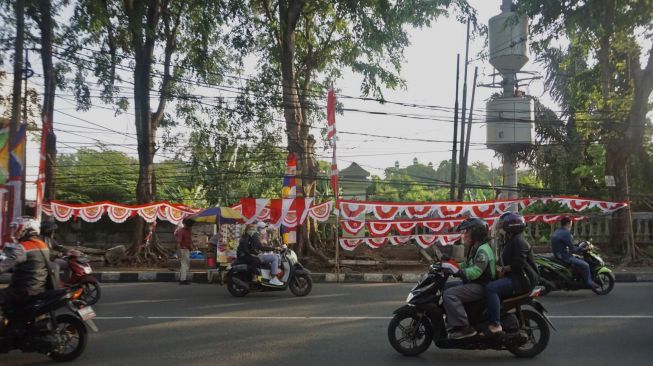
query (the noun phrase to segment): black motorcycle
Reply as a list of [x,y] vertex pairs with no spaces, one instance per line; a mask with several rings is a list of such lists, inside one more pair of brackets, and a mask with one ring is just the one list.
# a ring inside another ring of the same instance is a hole
[[309,271],[302,266],[293,250],[283,247],[279,254],[281,259],[280,264],[282,286],[278,286],[270,284],[271,277],[269,264],[265,263],[259,263],[256,269],[256,278],[253,279],[248,265],[237,260],[232,265],[226,275],[226,282],[227,288],[231,295],[238,297],[242,297],[253,291],[283,291],[289,288],[292,293],[296,296],[301,297],[308,295],[311,291],[313,282]]
[[[24,352],[36,352],[45,354],[54,360],[60,362],[72,361],[82,354],[87,344],[87,326],[97,332],[97,328],[92,320],[95,316],[95,312],[80,299],[83,295],[83,287],[75,286],[45,292],[32,298],[20,306],[8,307],[3,307],[3,317],[0,326],[0,353],[7,353],[14,349],[18,349]],[[54,313],[65,306],[71,313],[61,314]]]
[[[501,322],[504,332],[496,335],[490,334],[488,329],[489,323],[487,309],[483,300],[464,305],[470,324],[480,333],[471,337],[460,339],[448,339],[445,323],[445,312],[442,302],[442,292],[450,272],[442,269],[440,263],[435,263],[430,266],[428,273],[410,292],[406,300],[407,304],[394,311],[394,315],[388,327],[388,337],[391,344],[396,351],[404,355],[411,356],[419,355],[428,349],[432,340],[438,348],[476,350],[492,349],[497,350],[506,350],[519,357],[530,358],[536,356],[546,348],[550,335],[550,327],[555,329],[546,316],[544,306],[533,299],[539,295],[541,288],[534,289],[531,293],[503,300],[501,307]],[[526,305],[531,309],[523,309]]]

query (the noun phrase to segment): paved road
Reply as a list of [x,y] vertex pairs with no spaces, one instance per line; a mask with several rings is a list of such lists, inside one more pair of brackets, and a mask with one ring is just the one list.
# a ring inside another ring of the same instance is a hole
[[[240,299],[231,297],[224,288],[211,285],[180,286],[168,283],[133,283],[129,284],[104,284],[103,298],[96,308],[100,333],[92,334],[85,354],[73,364],[98,366],[115,365],[163,366],[168,365],[266,365],[354,365],[358,366],[409,365],[592,365],[653,365],[653,283],[618,284],[613,293],[600,297],[587,292],[553,293],[542,299],[558,329],[544,353],[532,360],[519,360],[507,352],[443,350],[432,347],[419,357],[410,358],[399,355],[390,346],[386,337],[386,328],[392,311],[402,304],[411,284],[316,284],[312,294],[304,298],[295,298],[289,293],[252,294]],[[44,355],[13,353],[0,356],[0,365],[34,365],[51,364]]]

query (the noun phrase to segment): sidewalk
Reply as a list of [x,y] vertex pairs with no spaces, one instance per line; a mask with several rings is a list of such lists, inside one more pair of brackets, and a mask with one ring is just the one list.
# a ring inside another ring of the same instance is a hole
[[[399,282],[412,283],[416,282],[424,274],[418,273],[401,273],[397,274],[389,273],[341,273],[339,280],[334,273],[311,273],[314,283],[333,283],[337,282],[348,283],[395,283]],[[179,272],[159,268],[151,270],[126,270],[106,271],[106,270],[94,272],[94,274],[98,280],[105,283],[114,282],[177,282],[179,278]],[[653,268],[642,268],[642,271],[615,271],[616,282],[622,283],[629,282],[653,282]],[[201,283],[209,283],[209,275],[207,270],[192,271],[192,282]],[[10,274],[4,274],[0,276],[0,283],[5,284],[9,282]]]

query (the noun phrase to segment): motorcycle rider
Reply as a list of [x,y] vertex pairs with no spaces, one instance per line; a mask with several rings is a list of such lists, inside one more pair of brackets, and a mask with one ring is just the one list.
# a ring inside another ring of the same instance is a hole
[[5,306],[17,305],[27,301],[29,297],[41,294],[49,287],[55,286],[52,283],[48,284],[49,271],[48,267],[49,251],[47,244],[39,238],[40,228],[39,222],[32,217],[19,217],[10,223],[10,233],[14,242],[6,244],[4,251],[7,255],[7,259],[0,262],[0,274],[13,269],[13,274],[9,286],[0,290],[0,305]]
[[489,229],[487,224],[484,220],[477,218],[468,218],[461,223],[456,231],[462,232],[462,243],[468,250],[465,262],[458,267],[448,262],[442,264],[442,268],[463,279],[463,284],[448,286],[443,293],[443,303],[447,316],[449,339],[460,339],[474,336],[477,332],[469,323],[463,304],[483,299],[484,295],[484,286],[495,278],[496,268],[496,261],[494,253],[489,243]]
[[572,253],[577,252],[577,248],[573,242],[573,237],[570,231],[572,226],[572,220],[566,216],[561,219],[559,228],[555,230],[550,240],[553,254],[559,260],[572,267],[578,268],[581,272],[587,288],[593,289],[599,286],[593,282],[589,264],[585,261],[572,255]]
[[[48,247],[50,251],[51,256],[50,260],[62,271],[67,272],[68,268],[68,262],[60,257],[60,255],[64,255],[68,252],[67,248],[59,244],[54,237],[55,232],[58,227],[55,222],[51,221],[42,221],[40,228],[40,233],[41,237]],[[55,253],[52,252],[59,252]]]
[[509,212],[501,216],[497,225],[498,229],[502,232],[505,242],[501,251],[500,262],[501,267],[498,268],[498,278],[485,286],[485,294],[490,321],[489,329],[490,333],[494,334],[502,332],[500,320],[500,310],[501,298],[523,294],[529,292],[539,281],[539,273],[533,257],[532,248],[522,234],[526,226],[525,218],[520,214],[515,212]]
[[[237,260],[247,264],[254,280],[257,266],[261,261],[258,255],[264,248],[260,241],[260,237],[255,224],[247,224],[244,232],[239,241],[239,244],[237,250]],[[278,278],[274,277],[269,281],[270,284],[278,286],[283,285],[283,284]],[[267,250],[272,248],[266,247]],[[278,268],[278,261],[277,266]]]
[[284,284],[279,277],[280,274],[279,267],[280,258],[278,254],[269,250],[274,250],[270,243],[269,233],[267,231],[267,224],[263,222],[257,222],[257,228],[258,232],[262,246],[260,247],[266,252],[259,253],[258,256],[262,262],[270,264],[271,272],[272,279],[268,282],[273,285],[280,286]]

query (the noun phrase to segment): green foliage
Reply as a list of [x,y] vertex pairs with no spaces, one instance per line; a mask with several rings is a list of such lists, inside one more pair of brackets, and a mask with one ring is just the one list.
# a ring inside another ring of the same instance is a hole
[[110,150],[100,146],[96,149],[83,148],[72,154],[61,154],[57,156],[56,187],[56,196],[58,200],[67,202],[86,203],[107,200],[127,204],[135,203],[134,189],[138,173],[138,162],[134,159],[121,152]]

